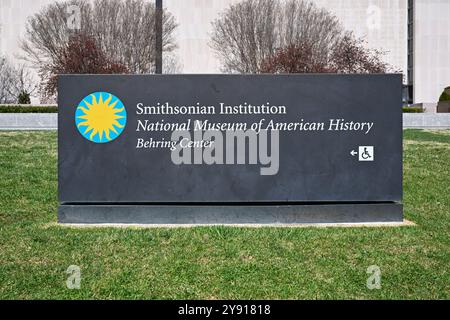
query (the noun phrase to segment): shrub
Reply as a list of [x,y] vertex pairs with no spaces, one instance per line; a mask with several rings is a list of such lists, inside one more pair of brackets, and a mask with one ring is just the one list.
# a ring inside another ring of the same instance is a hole
[[18,103],[21,104],[31,104],[30,94],[27,92],[23,90],[19,93],[18,98]]
[[450,101],[450,86],[448,87],[446,87],[441,95],[439,99],[439,102]]
[[351,33],[342,38],[339,44],[334,46],[329,56],[325,57],[315,54],[315,44],[306,42],[279,49],[275,54],[264,60],[261,64],[260,71],[263,73],[340,73],[349,74],[356,73],[369,74],[386,73],[390,71],[397,72],[389,65],[382,60],[383,52],[376,50],[367,49],[363,40],[355,38]]
[[18,105],[0,105],[0,113],[57,113],[58,111],[58,107],[54,105],[50,105],[46,106],[42,105],[38,106],[28,106]]
[[423,113],[423,109],[420,107],[413,107],[405,106],[401,109],[403,109],[403,113]]

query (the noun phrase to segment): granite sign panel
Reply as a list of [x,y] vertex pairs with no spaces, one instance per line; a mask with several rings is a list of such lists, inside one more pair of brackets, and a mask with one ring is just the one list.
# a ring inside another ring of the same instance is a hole
[[[59,183],[60,218],[67,218],[79,208],[88,209],[121,205],[130,208],[142,207],[163,206],[162,216],[171,214],[173,208],[180,208],[176,214],[182,214],[182,208],[191,205],[207,205],[213,208],[225,208],[235,205],[278,205],[383,204],[396,203],[396,218],[402,197],[402,124],[400,75],[62,75],[59,79],[58,95]],[[100,214],[107,220],[108,210]],[[132,220],[131,210],[127,216]]]

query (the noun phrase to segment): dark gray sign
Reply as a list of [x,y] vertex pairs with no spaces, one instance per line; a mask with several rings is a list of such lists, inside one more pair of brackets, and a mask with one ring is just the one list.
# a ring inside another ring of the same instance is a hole
[[[121,204],[125,206],[175,204],[254,204],[343,204],[390,202],[400,202],[402,198],[402,142],[401,75],[161,75],[124,76],[68,75],[59,77],[59,202],[71,210],[60,210],[60,220],[75,222],[66,217],[78,206]],[[78,222],[91,220],[81,217]]]

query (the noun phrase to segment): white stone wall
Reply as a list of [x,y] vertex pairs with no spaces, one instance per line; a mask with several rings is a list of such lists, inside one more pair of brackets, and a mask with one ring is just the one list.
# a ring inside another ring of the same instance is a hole
[[414,23],[415,27],[414,42],[414,99],[415,103],[433,103],[438,101],[440,95],[446,86],[450,86],[450,0],[415,0],[415,12]]
[[342,23],[345,29],[353,31],[356,36],[364,38],[366,40],[369,47],[382,50],[386,52],[385,61],[392,65],[398,70],[406,73],[407,67],[407,0],[313,0],[313,2],[322,7],[326,8],[337,16]]
[[25,26],[27,17],[32,15],[39,11],[44,6],[54,1],[52,0],[0,0],[0,53],[8,55],[12,59],[16,60],[21,53],[19,47],[19,42],[25,31]]

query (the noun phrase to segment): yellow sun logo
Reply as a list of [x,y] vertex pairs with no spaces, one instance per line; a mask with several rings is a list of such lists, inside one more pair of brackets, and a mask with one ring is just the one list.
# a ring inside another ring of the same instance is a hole
[[75,113],[75,121],[77,129],[82,135],[84,137],[92,142],[101,143],[109,142],[117,138],[123,132],[126,122],[126,111],[122,102],[115,96],[106,92],[95,92],[84,98],[79,104]]

